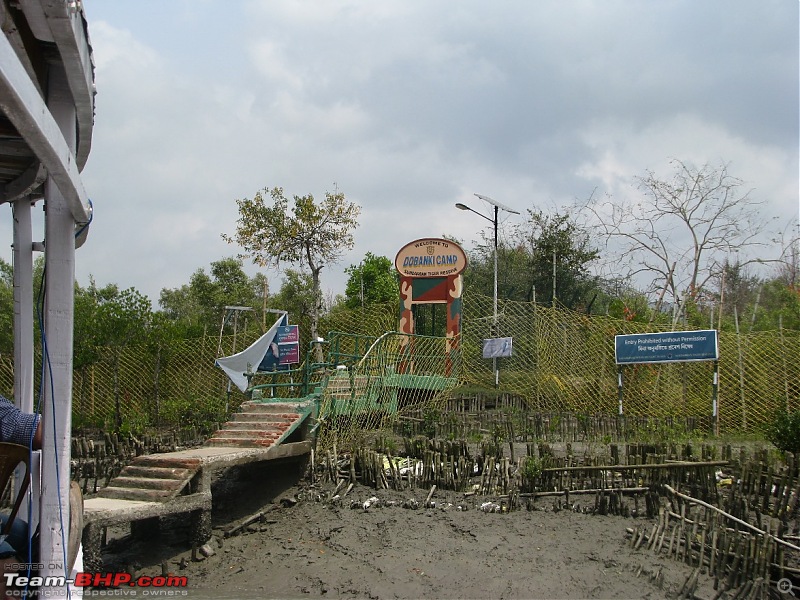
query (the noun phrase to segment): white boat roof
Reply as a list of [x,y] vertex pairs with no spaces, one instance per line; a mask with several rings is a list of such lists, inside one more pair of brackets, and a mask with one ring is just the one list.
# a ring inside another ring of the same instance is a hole
[[[0,203],[10,202],[22,197],[41,198],[43,194],[43,183],[48,173],[67,200],[76,222],[86,222],[88,199],[79,175],[90,153],[94,118],[95,98],[94,67],[87,25],[82,4],[79,0],[18,0],[13,3],[0,3],[0,19],[4,23],[0,46]],[[73,148],[67,143],[51,113],[53,103],[68,101],[75,109],[76,144]]]

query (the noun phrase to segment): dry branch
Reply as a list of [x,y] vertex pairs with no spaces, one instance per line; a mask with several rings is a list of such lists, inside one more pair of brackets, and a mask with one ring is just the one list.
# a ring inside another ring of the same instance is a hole
[[665,483],[664,488],[672,494],[685,500],[688,502],[697,504],[720,514],[738,524],[743,526],[756,533],[761,535],[770,537],[778,543],[796,551],[800,551],[800,547],[760,529],[712,505],[700,500],[679,492]]

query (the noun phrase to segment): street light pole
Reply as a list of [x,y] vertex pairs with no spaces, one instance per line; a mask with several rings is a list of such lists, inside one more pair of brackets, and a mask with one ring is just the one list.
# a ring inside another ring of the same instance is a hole
[[[488,197],[476,193],[475,196],[492,204],[494,208],[492,219],[462,203],[456,203],[455,205],[458,209],[472,212],[487,220],[493,224],[493,269],[494,273],[493,282],[493,318],[492,335],[497,338],[498,332],[498,213],[501,208],[509,213],[518,214],[520,213]],[[499,371],[497,367],[497,357],[492,358],[495,383],[495,388],[499,387]]]
[[[497,337],[498,333],[498,206],[494,204],[494,218],[493,222],[494,232],[494,278],[493,301],[493,336]],[[493,368],[495,375],[495,387],[499,386],[499,373],[496,367],[496,358],[493,358]]]

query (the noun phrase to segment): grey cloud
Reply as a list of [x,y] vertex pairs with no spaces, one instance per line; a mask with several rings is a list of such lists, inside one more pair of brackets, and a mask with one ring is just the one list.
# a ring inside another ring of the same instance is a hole
[[[574,198],[585,198],[608,179],[614,192],[628,188],[631,178],[677,154],[748,162],[732,169],[770,198],[770,209],[784,216],[797,208],[798,85],[798,3],[784,0],[569,1],[439,2],[404,0],[396,2],[285,3],[276,1],[212,3],[144,0],[134,3],[87,1],[90,32],[94,21],[128,33],[103,39],[97,27],[98,89],[95,139],[85,178],[90,194],[98,200],[98,222],[78,261],[79,271],[113,282],[119,274],[105,260],[112,252],[135,256],[143,271],[130,270],[131,284],[155,297],[167,279],[171,288],[186,282],[192,271],[236,251],[219,240],[219,233],[231,231],[236,219],[234,199],[252,195],[263,186],[281,185],[291,194],[322,194],[336,183],[365,209],[354,249],[341,266],[357,262],[366,250],[391,255],[412,236],[450,233],[475,240],[482,224],[448,212],[454,202],[467,200],[475,190],[519,208],[559,205]],[[156,222],[163,210],[170,221],[184,215],[191,228],[159,249]],[[341,286],[341,269],[330,269],[325,284]],[[110,51],[107,66],[98,58],[104,46]],[[751,158],[770,155],[767,168]],[[161,280],[143,275],[156,269]]]

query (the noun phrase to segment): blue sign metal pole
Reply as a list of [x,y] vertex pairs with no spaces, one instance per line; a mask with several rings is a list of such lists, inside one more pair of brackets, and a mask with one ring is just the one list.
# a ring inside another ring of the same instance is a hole
[[623,415],[623,383],[622,366],[618,366],[618,411],[619,415]]
[[719,409],[718,405],[719,393],[719,361],[715,361],[714,366],[712,392],[712,414],[713,418],[715,435],[719,436]]

